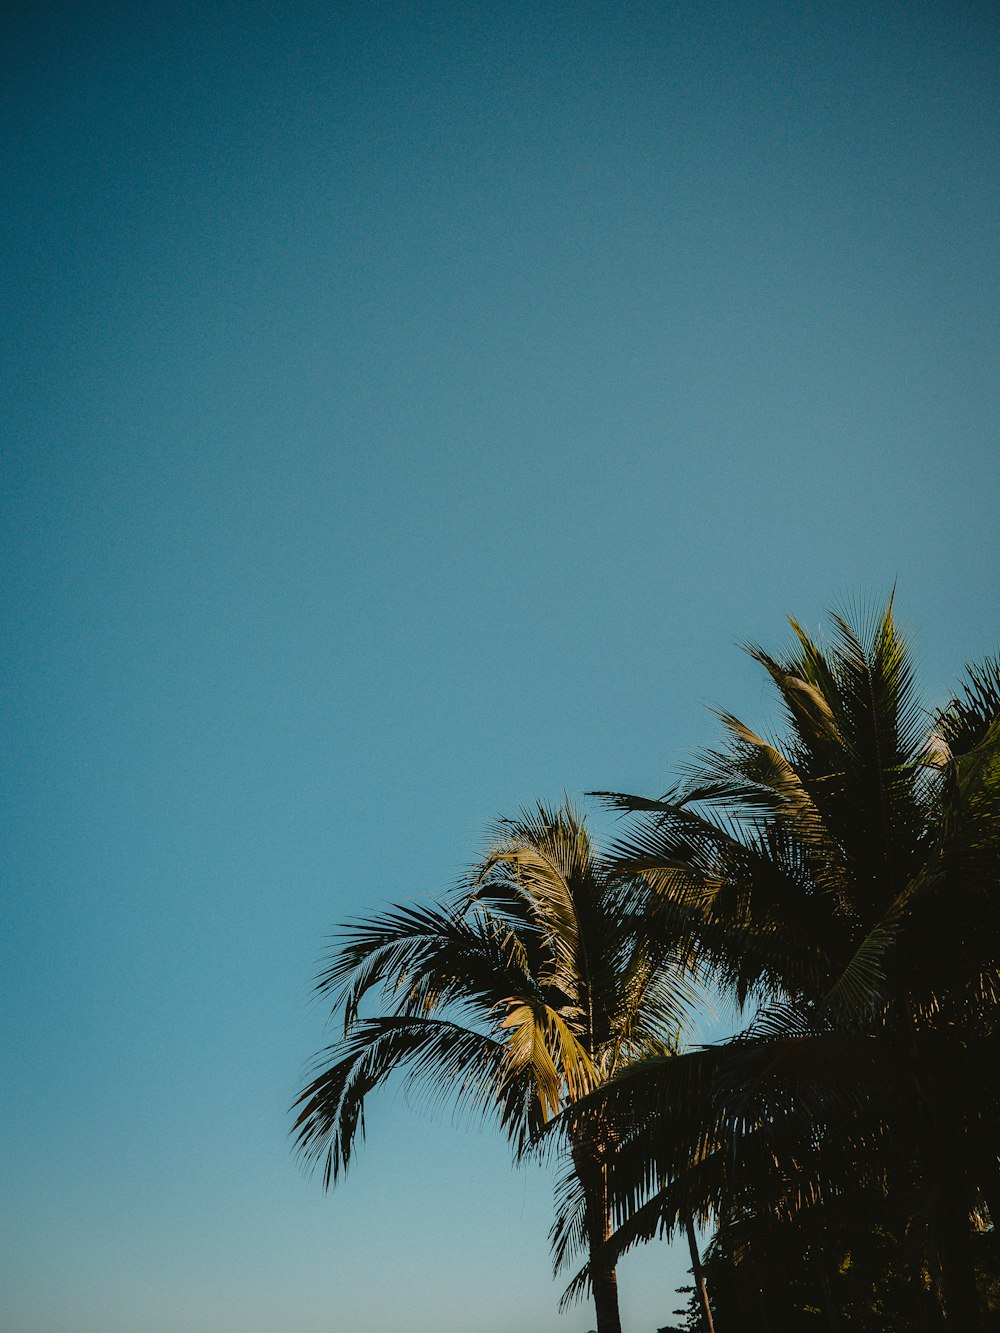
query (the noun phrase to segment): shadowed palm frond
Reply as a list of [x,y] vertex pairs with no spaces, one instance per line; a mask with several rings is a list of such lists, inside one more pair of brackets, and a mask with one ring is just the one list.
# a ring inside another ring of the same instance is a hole
[[961,683],[958,691],[934,717],[934,729],[943,739],[951,752],[958,755],[967,754],[980,747],[1000,717],[1000,656],[993,656],[978,664],[966,664],[965,678]]
[[320,1072],[306,1085],[293,1107],[299,1111],[292,1130],[297,1152],[312,1168],[322,1163],[324,1186],[334,1183],[349,1164],[356,1136],[364,1134],[364,1103],[367,1095],[401,1070],[412,1087],[423,1083],[432,1095],[464,1101],[487,1115],[496,1114],[504,1128],[519,1134],[541,1126],[537,1116],[526,1104],[525,1089],[505,1066],[505,1046],[488,1036],[446,1020],[395,1016],[360,1020],[342,1041],[322,1052],[316,1061]]
[[[765,1005],[738,1042],[630,1068],[568,1110],[542,1133],[542,1141],[614,1122],[618,1136],[610,1180],[618,1221],[616,1252],[700,1209],[765,1228],[761,1217],[793,1219],[805,1209],[831,1216],[861,1194],[925,1219],[926,1262],[948,1270],[953,1299],[962,1279],[954,1255],[986,1181],[994,1175],[1000,1104],[989,1080],[1000,977],[1000,658],[969,669],[953,700],[932,715],[920,704],[911,655],[889,604],[858,622],[835,613],[826,645],[792,621],[795,643],[784,656],[748,648],[771,678],[784,712],[783,735],[768,739],[724,711],[725,744],[696,757],[683,784],[657,800],[603,793],[603,800],[629,821],[611,852],[617,868],[643,877],[657,897],[645,911],[646,930],[707,970],[717,986]],[[959,1326],[974,1324],[974,1298],[966,1294],[953,1306]]]

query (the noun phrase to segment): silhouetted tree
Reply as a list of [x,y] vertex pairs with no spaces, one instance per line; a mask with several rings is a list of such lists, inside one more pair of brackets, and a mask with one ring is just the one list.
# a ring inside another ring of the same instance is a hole
[[[631,1061],[672,1052],[696,997],[689,977],[666,946],[634,929],[650,891],[642,877],[610,868],[593,847],[583,819],[571,808],[536,810],[500,824],[488,855],[461,890],[439,905],[401,906],[346,927],[318,982],[318,991],[343,1018],[343,1036],[319,1056],[319,1068],[296,1102],[295,1142],[305,1160],[321,1165],[326,1186],[348,1165],[362,1123],[365,1099],[394,1074],[495,1118],[519,1151],[564,1107],[603,1084]],[[615,1263],[606,1245],[611,1227],[607,1163],[614,1148],[613,1126],[596,1133],[593,1120],[584,1134],[568,1136],[565,1167],[584,1205],[555,1237],[557,1263],[577,1248],[587,1251],[599,1333],[620,1333]],[[374,995],[378,1013],[362,1017],[362,1002]]]

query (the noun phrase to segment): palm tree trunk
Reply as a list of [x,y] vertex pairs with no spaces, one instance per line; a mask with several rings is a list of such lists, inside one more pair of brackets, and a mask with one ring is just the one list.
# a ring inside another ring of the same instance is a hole
[[704,1318],[706,1333],[715,1333],[713,1318],[708,1295],[706,1279],[702,1265],[695,1232],[692,1220],[689,1215],[685,1220],[685,1226],[692,1262],[692,1271]]
[[591,1148],[581,1145],[573,1149],[574,1165],[584,1193],[591,1283],[597,1321],[597,1333],[622,1333],[620,1317],[615,1264],[608,1256],[607,1243],[611,1234],[611,1217],[605,1168],[600,1156]]

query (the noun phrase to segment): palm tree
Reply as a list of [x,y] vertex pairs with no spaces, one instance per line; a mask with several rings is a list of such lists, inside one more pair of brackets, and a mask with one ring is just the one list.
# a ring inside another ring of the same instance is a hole
[[[690,978],[665,944],[635,933],[632,925],[649,891],[643,878],[613,870],[599,857],[582,818],[571,808],[538,808],[498,825],[492,848],[461,889],[436,906],[398,906],[347,927],[318,979],[317,991],[343,1018],[343,1036],[318,1056],[318,1068],[296,1101],[295,1146],[306,1162],[321,1166],[326,1187],[348,1166],[363,1119],[365,1098],[396,1073],[497,1120],[520,1154],[549,1120],[636,1060],[673,1053],[696,996]],[[606,1246],[612,1223],[607,1165],[614,1148],[613,1128],[592,1118],[586,1135],[569,1136],[566,1161],[584,1204],[575,1222],[556,1237],[559,1257],[579,1245],[587,1251],[599,1333],[620,1333],[615,1263]],[[372,997],[379,1012],[362,1017],[362,1005]]]
[[795,1218],[798,1226],[822,1227],[823,1210],[890,1198],[903,1223],[921,1232],[945,1325],[970,1333],[981,1326],[971,1253],[971,1228],[987,1216],[1000,1223],[1000,1078],[1000,1021],[1000,662],[967,669],[964,687],[945,708],[928,715],[917,698],[911,656],[895,623],[891,603],[858,630],[837,615],[829,649],[792,622],[797,644],[783,659],[750,647],[778,690],[785,714],[785,736],[766,740],[730,714],[721,714],[729,743],[700,757],[681,786],[657,801],[605,793],[610,803],[634,817],[629,832],[614,850],[622,873],[643,874],[660,899],[649,925],[684,941],[738,998],[761,1007],[747,1031],[728,1044],[634,1067],[569,1111],[563,1132],[585,1137],[588,1116],[619,1126],[612,1195],[629,1217],[611,1245],[616,1252],[698,1215]]

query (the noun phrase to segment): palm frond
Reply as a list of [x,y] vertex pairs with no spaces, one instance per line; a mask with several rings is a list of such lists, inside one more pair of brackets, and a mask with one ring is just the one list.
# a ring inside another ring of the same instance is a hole
[[404,1071],[409,1086],[423,1084],[432,1094],[468,1103],[486,1114],[496,1114],[504,1127],[520,1131],[524,1108],[524,1091],[505,1066],[505,1046],[488,1035],[436,1018],[390,1016],[358,1021],[342,1041],[322,1052],[316,1061],[318,1071],[293,1104],[298,1113],[292,1129],[295,1150],[311,1168],[321,1164],[324,1187],[330,1186],[349,1165],[356,1137],[364,1134],[364,1108],[366,1097],[397,1071]]
[[987,733],[1000,716],[1000,656],[992,656],[977,664],[966,664],[965,679],[961,682],[959,690],[935,716],[934,726],[954,754],[965,754],[979,747],[985,739]]
[[440,905],[406,904],[345,926],[315,985],[318,996],[329,999],[333,1014],[342,1009],[345,1032],[358,1018],[363,999],[378,987],[400,1012],[430,1012],[449,1001],[478,1002],[488,1008],[509,993],[531,988],[530,976],[523,955],[512,935],[485,914],[459,910],[455,904]]

